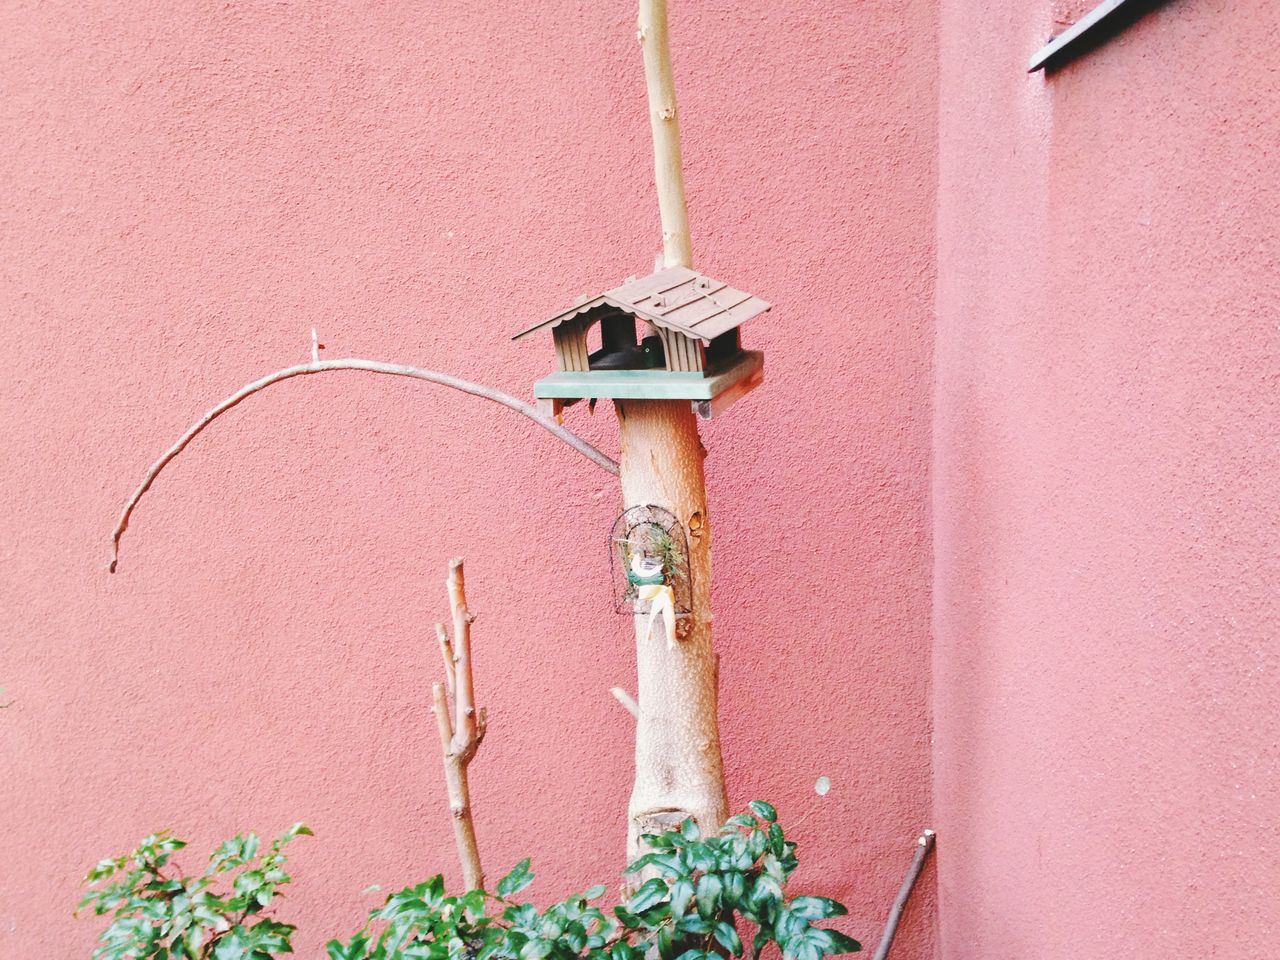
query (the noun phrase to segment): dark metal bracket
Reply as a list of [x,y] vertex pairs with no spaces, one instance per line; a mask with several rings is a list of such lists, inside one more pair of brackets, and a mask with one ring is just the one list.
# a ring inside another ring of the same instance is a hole
[[1150,11],[1162,4],[1166,0],[1104,0],[1074,24],[1053,38],[1030,59],[1028,73],[1043,69],[1048,71],[1104,43]]

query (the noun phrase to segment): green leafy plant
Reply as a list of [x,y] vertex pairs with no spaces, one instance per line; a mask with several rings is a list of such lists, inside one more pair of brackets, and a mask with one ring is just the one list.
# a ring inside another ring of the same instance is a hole
[[681,575],[684,565],[684,559],[683,554],[675,541],[667,531],[659,527],[653,535],[653,548],[662,563],[664,575],[669,582],[677,578]]
[[[595,903],[607,892],[602,884],[541,909],[515,898],[534,881],[529,859],[521,862],[490,891],[475,890],[456,896],[447,895],[442,875],[393,893],[352,938],[327,943],[328,960],[723,960],[730,957],[755,959],[771,944],[779,946],[784,960],[816,960],[861,949],[858,941],[814,922],[847,914],[845,906],[825,897],[784,895],[786,884],[797,864],[795,844],[786,840],[772,805],[753,800],[749,812],[732,817],[717,834],[704,837],[691,819],[675,830],[645,837],[651,851],[631,864],[627,872],[643,880],[626,901],[607,912]],[[99,863],[86,878],[93,887],[80,905],[114,917],[93,957],[100,960],[270,960],[290,951],[294,927],[263,915],[290,878],[283,870],[285,844],[308,829],[299,824],[280,836],[262,856],[254,833],[222,843],[202,876],[170,875],[170,857],[185,844],[165,833],[149,837],[131,855]],[[214,884],[230,881],[231,891],[219,894]]]
[[[716,835],[704,837],[691,819],[674,831],[645,837],[651,851],[631,864],[627,873],[648,875],[625,904],[613,908],[611,916],[593,903],[606,893],[602,885],[542,909],[512,899],[533,881],[529,860],[522,861],[490,893],[479,890],[447,897],[441,876],[393,894],[350,941],[328,943],[329,960],[714,960],[727,956],[756,958],[769,944],[777,944],[786,960],[816,960],[861,949],[859,943],[841,932],[814,925],[814,921],[845,915],[847,908],[832,899],[809,896],[786,898],[784,888],[797,863],[795,844],[786,840],[772,805],[754,800],[750,814],[734,815]],[[741,936],[749,927],[755,929],[748,950]]]
[[284,870],[286,844],[300,835],[312,835],[306,826],[298,823],[275,839],[264,851],[258,835],[250,833],[227,840],[215,850],[204,873],[194,876],[181,874],[171,857],[187,845],[167,831],[144,838],[135,850],[124,856],[100,861],[85,877],[90,889],[81,900],[77,911],[91,908],[94,916],[113,916],[92,956],[97,960],[268,960],[292,951],[291,940],[295,927],[264,915],[291,878]]

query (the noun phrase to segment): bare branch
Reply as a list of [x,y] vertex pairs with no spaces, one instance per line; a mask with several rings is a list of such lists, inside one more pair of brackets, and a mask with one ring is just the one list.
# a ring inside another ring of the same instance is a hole
[[453,558],[449,563],[446,587],[449,593],[454,633],[451,639],[441,625],[437,625],[438,637],[445,659],[446,673],[452,675],[453,711],[450,710],[445,684],[433,683],[433,704],[443,754],[445,777],[455,835],[455,844],[468,890],[482,888],[484,880],[474,827],[469,790],[468,768],[487,730],[487,711],[475,709],[471,662],[470,625],[475,619],[466,606],[463,558]]
[[638,719],[639,715],[639,709],[638,704],[635,700],[628,692],[620,687],[610,688],[610,692],[615,698],[634,718]]
[[433,700],[433,712],[436,716],[438,730],[447,761],[451,750],[452,734],[449,705],[443,684],[436,682],[432,684]]
[[387,375],[408,377],[444,386],[500,404],[528,418],[610,473],[618,475],[618,464],[604,453],[532,406],[504,392],[429,369],[357,358],[317,360],[277,371],[245,386],[213,407],[196,422],[149,468],[142,482],[126,503],[112,536],[112,557],[109,568],[114,573],[118,563],[119,542],[127,528],[134,509],[164,468],[184,450],[211,422],[249,397],[276,383],[295,377],[340,370],[353,370]]
[[453,752],[449,705],[444,685],[436,681],[432,689],[437,725],[443,753],[446,786],[458,855],[466,888],[470,890],[483,888],[484,880],[473,823],[466,766],[467,762]]
[[678,114],[674,79],[668,39],[666,0],[639,0],[637,34],[642,50],[650,114],[655,166],[655,184],[658,196],[664,248],[663,260],[666,267],[692,265],[691,240],[683,175]]
[[463,558],[455,557],[449,561],[449,572],[446,584],[450,600],[453,628],[452,645],[454,664],[454,723],[453,752],[468,762],[477,747],[477,720],[474,696],[474,686],[471,663],[470,626],[475,618],[466,607]]

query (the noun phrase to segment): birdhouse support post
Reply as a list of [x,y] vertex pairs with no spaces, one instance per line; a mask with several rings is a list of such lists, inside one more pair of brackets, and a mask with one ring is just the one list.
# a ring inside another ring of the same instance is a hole
[[717,830],[728,816],[718,724],[716,655],[713,650],[710,610],[711,550],[703,467],[705,452],[699,438],[695,416],[688,401],[620,400],[616,402],[621,442],[620,475],[625,508],[654,504],[671,512],[683,526],[687,537],[691,590],[691,612],[680,620],[681,639],[672,647],[648,631],[646,614],[635,615],[638,683],[634,786],[628,809],[628,859],[642,853],[641,834],[660,832],[692,817],[705,832]]

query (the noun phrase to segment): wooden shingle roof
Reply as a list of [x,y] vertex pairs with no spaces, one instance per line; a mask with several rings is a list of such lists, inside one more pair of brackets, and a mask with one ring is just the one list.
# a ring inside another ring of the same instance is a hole
[[552,328],[567,320],[606,305],[625,311],[659,326],[707,342],[770,309],[771,304],[757,297],[684,267],[672,267],[638,279],[633,279],[614,289],[582,301],[570,309],[519,332],[512,339],[517,340],[545,328]]

